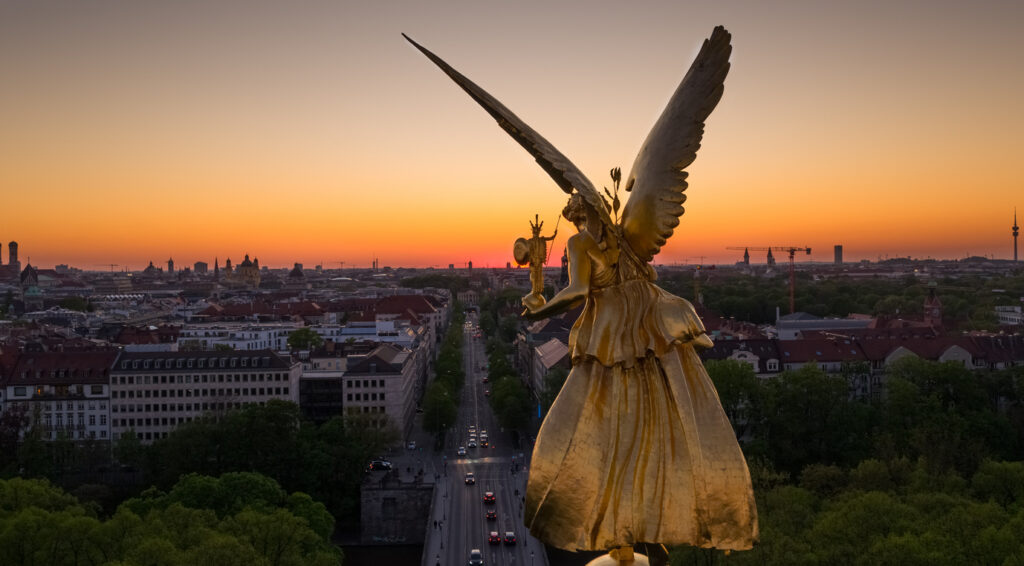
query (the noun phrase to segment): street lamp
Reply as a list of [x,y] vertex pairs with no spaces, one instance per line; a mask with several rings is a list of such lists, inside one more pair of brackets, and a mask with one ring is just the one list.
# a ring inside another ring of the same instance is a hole
[[531,566],[533,566],[534,552],[532,549],[530,553],[531,562]]

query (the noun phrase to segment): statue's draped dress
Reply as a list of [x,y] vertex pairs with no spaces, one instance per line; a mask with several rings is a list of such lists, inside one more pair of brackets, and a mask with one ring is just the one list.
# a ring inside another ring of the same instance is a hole
[[592,260],[589,297],[570,334],[570,352],[573,368],[544,421],[534,448],[526,495],[525,522],[532,534],[547,543],[566,550],[605,550],[615,546],[646,542],[740,550],[750,548],[758,535],[756,511],[748,468],[714,387],[694,347],[712,346],[690,302],[665,292],[648,279],[648,267],[624,256],[614,265]]

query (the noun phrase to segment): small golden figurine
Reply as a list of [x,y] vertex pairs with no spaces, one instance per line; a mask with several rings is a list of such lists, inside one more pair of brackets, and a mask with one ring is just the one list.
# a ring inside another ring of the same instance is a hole
[[544,283],[543,274],[543,268],[547,261],[547,243],[554,240],[557,236],[557,223],[554,233],[549,237],[540,236],[544,221],[539,221],[539,215],[535,215],[535,221],[530,223],[532,235],[531,239],[521,238],[517,239],[513,247],[513,255],[518,265],[529,265],[530,269],[531,292],[523,298],[523,303],[528,309],[535,309],[545,305],[543,294]]
[[[728,550],[748,550],[758,538],[758,522],[749,472],[733,430],[696,350],[713,345],[691,303],[659,288],[651,261],[672,234],[684,209],[687,167],[695,160],[706,120],[722,95],[731,49],[729,33],[719,25],[703,47],[642,146],[623,187],[631,195],[619,217],[621,171],[612,169],[614,193],[605,189],[604,197],[569,159],[493,97],[424,48],[414,44],[490,113],[504,130],[523,146],[569,196],[563,214],[579,231],[567,241],[570,283],[546,303],[536,299],[537,281],[523,302],[531,319],[550,316],[582,304],[583,309],[570,334],[572,370],[543,423],[534,448],[525,499],[525,524],[542,542],[567,550],[608,550],[591,565],[647,565],[648,559],[632,550],[637,543],[683,544]],[[532,245],[523,238],[516,254],[534,266]],[[534,225],[534,241],[540,241],[539,226]]]

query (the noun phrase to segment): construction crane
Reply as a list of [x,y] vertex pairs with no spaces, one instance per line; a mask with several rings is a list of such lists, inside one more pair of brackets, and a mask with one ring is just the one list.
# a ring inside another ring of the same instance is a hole
[[773,251],[781,251],[788,252],[789,256],[789,292],[790,314],[795,313],[795,301],[794,297],[795,281],[795,253],[799,251],[805,252],[807,256],[811,254],[811,248],[807,247],[793,247],[779,246],[761,247],[747,246],[743,247],[731,246],[725,249],[732,250],[757,251],[766,251],[770,253]]
[[115,270],[112,268],[120,266],[120,264],[112,263],[109,264],[96,264],[96,266],[107,266],[110,268],[110,272],[112,272]]

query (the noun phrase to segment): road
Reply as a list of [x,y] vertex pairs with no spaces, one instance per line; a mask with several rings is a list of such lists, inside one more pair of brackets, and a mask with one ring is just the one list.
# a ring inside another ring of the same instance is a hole
[[[487,566],[548,566],[543,545],[531,536],[523,525],[523,511],[522,502],[528,470],[529,447],[518,450],[513,447],[511,433],[502,431],[487,399],[484,340],[475,336],[479,331],[475,314],[469,314],[464,329],[465,336],[463,356],[466,380],[462,393],[457,425],[447,435],[441,467],[445,472],[439,483],[440,497],[435,499],[434,518],[440,526],[431,530],[425,547],[423,564],[429,566],[439,563],[445,566],[467,565],[471,549],[480,549]],[[490,443],[489,447],[468,448],[470,427],[475,427],[479,436],[486,430]],[[516,543],[512,545],[487,543],[489,534],[496,531],[502,538],[507,531],[515,533]],[[495,494],[495,504],[483,503],[484,493],[489,491]],[[465,485],[464,478],[468,471],[476,476],[475,485]],[[466,446],[467,453],[464,458],[457,455],[458,446]],[[496,510],[497,519],[487,520],[486,511]]]

